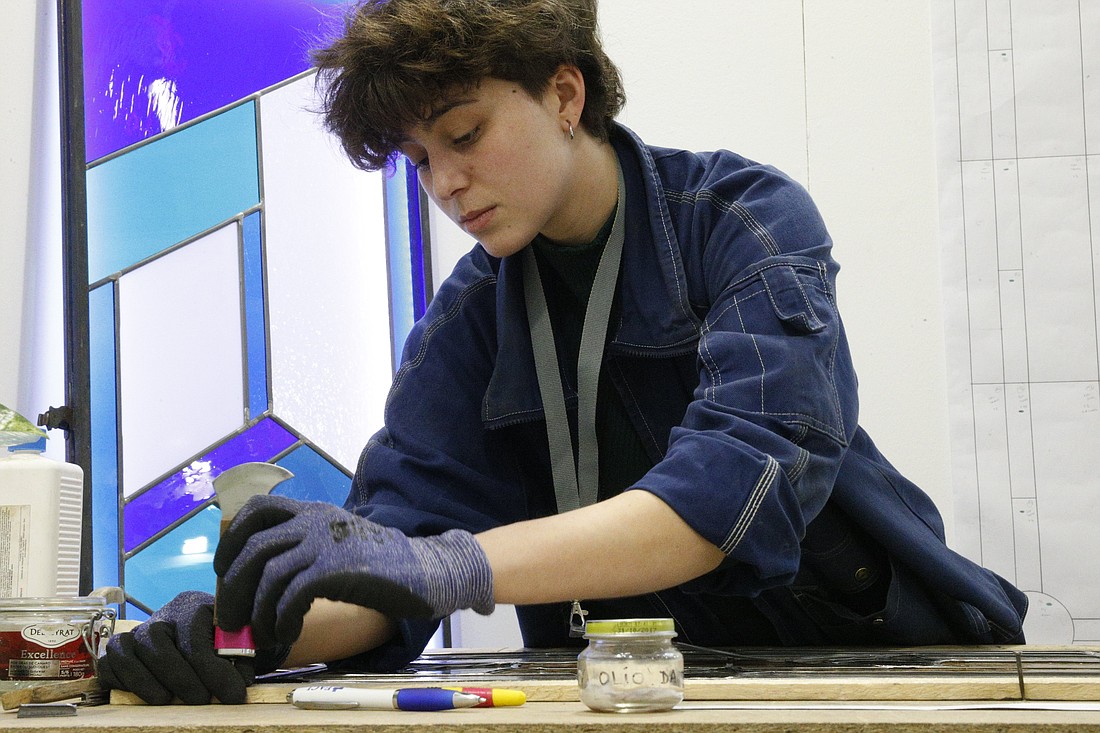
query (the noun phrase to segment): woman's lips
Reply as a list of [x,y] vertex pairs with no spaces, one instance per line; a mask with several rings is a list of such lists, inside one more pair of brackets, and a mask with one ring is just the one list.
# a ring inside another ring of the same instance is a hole
[[461,216],[459,222],[460,226],[471,235],[475,235],[489,225],[493,217],[495,207],[486,207],[486,208],[475,210]]

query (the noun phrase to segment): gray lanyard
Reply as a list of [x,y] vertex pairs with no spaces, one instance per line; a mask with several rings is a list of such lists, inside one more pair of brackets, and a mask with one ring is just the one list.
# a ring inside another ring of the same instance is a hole
[[599,262],[589,297],[582,331],[577,370],[578,394],[577,437],[577,459],[575,463],[554,337],[533,246],[527,246],[523,265],[525,299],[537,377],[545,414],[557,508],[560,513],[595,503],[598,497],[599,479],[598,447],[595,424],[597,392],[607,330],[616,288],[624,240],[626,199],[624,179],[620,168],[618,172],[618,200],[612,230]]

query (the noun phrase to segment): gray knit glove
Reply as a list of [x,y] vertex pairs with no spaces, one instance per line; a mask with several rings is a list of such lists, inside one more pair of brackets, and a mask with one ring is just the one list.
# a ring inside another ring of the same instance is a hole
[[392,617],[420,617],[441,618],[459,609],[470,608],[487,615],[494,607],[491,570],[487,558],[472,533],[455,529],[434,537],[412,538],[324,502],[301,502],[286,497],[266,495],[250,498],[219,542],[213,565],[223,582],[218,600],[219,625],[230,632],[250,623],[258,647],[293,642],[301,632],[303,618],[315,598],[321,597],[372,608]]
[[240,658],[234,661],[218,656],[214,648],[212,596],[205,592],[188,591],[178,595],[132,631],[117,634],[111,637],[103,657],[97,661],[98,678],[105,687],[133,692],[148,704],[165,705],[177,698],[188,704],[209,704],[213,696],[223,703],[236,704],[245,703],[246,687],[253,683],[256,671],[271,671],[284,659],[289,650],[285,647],[260,650],[255,659]]

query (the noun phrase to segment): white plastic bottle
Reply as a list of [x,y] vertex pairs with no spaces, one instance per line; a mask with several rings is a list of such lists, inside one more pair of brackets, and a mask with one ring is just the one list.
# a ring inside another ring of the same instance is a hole
[[44,456],[36,443],[24,446],[0,447],[0,582],[0,597],[22,597],[79,596],[80,549],[83,496],[83,470],[77,465],[53,460]]

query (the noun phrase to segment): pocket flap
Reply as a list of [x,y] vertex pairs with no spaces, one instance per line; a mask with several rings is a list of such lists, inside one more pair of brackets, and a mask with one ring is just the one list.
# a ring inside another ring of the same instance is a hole
[[826,328],[826,324],[819,318],[814,308],[807,288],[811,287],[800,279],[794,267],[787,265],[777,265],[763,269],[761,275],[774,311],[783,322],[803,332],[816,333]]

